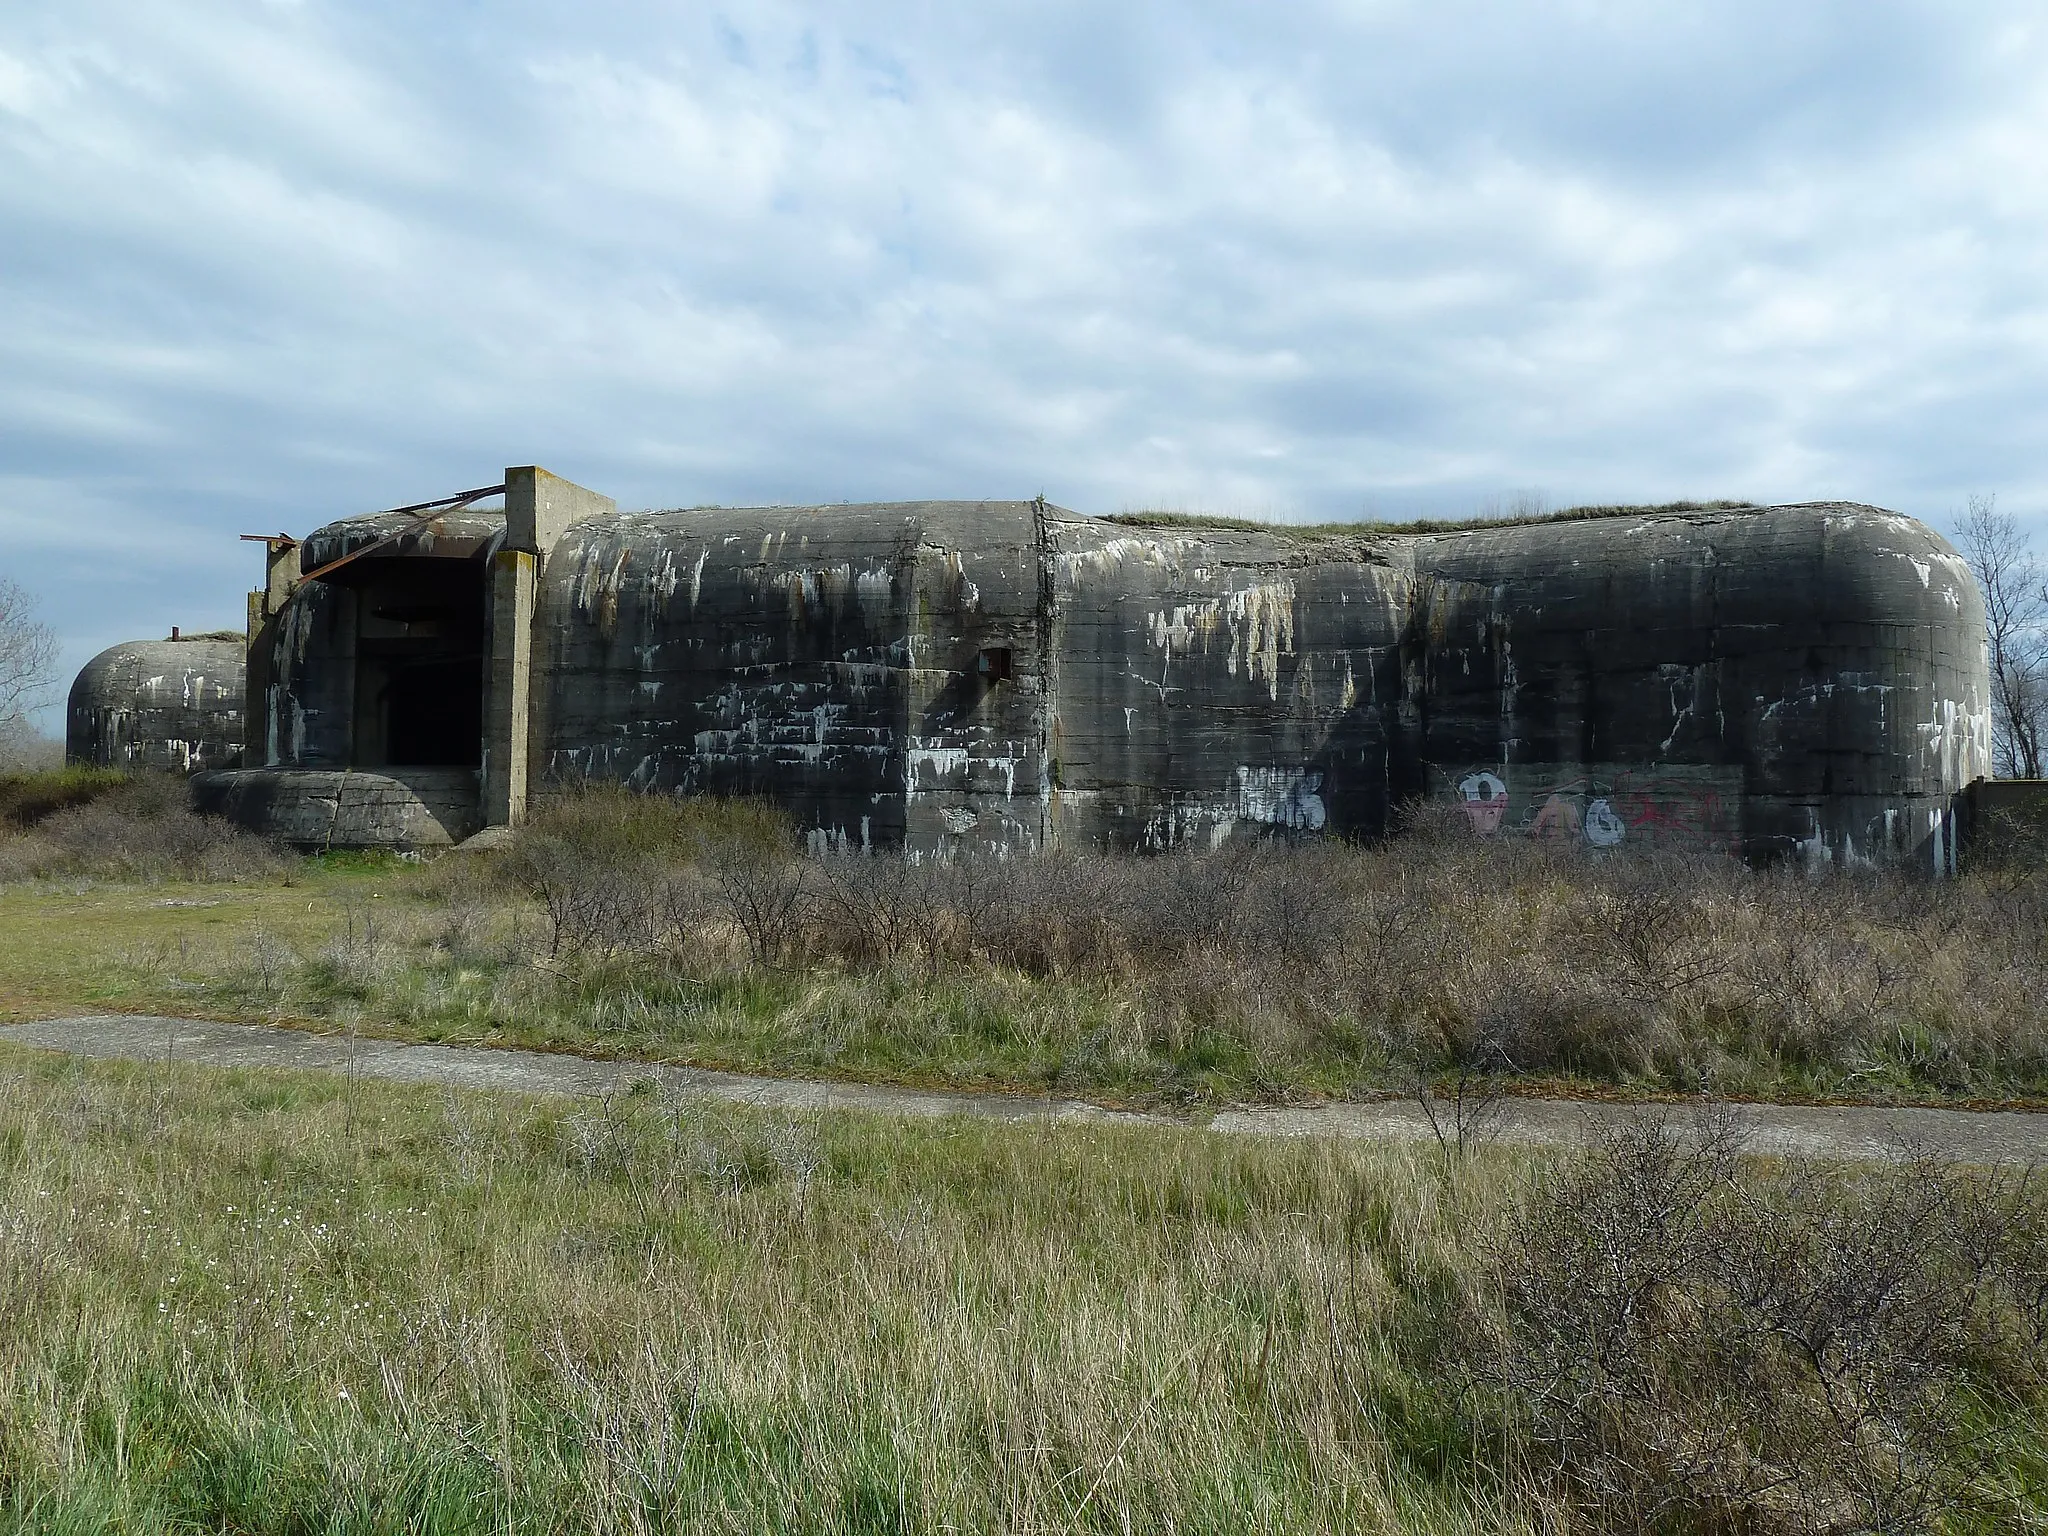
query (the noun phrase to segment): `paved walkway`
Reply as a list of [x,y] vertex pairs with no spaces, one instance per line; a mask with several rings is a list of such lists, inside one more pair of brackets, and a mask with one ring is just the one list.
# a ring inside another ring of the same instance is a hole
[[[968,1116],[1001,1121],[1060,1120],[1107,1124],[1186,1126],[1171,1116],[1109,1110],[1077,1101],[1013,1094],[962,1094],[874,1085],[766,1078],[680,1067],[514,1050],[411,1044],[261,1026],[147,1016],[95,1015],[0,1027],[0,1040],[84,1056],[137,1061],[176,1061],[210,1066],[348,1072],[367,1078],[522,1093],[601,1096],[650,1078],[668,1089],[785,1110],[849,1109],[908,1117]],[[1904,1144],[1921,1145],[1954,1162],[2048,1162],[2048,1114],[1916,1108],[1739,1106],[1752,1151],[1859,1159],[1896,1157]],[[1221,1110],[1205,1123],[1214,1132],[1263,1136],[1335,1136],[1424,1141],[1433,1135],[1418,1106],[1406,1100],[1376,1102]],[[1633,1112],[1626,1106],[1517,1098],[1508,1102],[1498,1127],[1498,1140],[1534,1144],[1570,1143],[1589,1128]]]

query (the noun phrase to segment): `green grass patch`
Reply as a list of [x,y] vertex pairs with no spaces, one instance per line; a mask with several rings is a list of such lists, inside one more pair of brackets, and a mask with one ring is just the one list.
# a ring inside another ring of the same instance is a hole
[[21,829],[31,827],[59,811],[92,803],[129,784],[129,775],[113,770],[73,766],[33,773],[0,776],[0,828]]

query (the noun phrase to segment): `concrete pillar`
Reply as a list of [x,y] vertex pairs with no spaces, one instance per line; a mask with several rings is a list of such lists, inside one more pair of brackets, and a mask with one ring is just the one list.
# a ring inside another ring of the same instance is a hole
[[484,824],[516,827],[524,822],[527,794],[531,709],[533,614],[537,563],[534,555],[525,549],[503,548],[495,555],[491,576],[491,651],[487,684],[483,787]]
[[297,541],[284,534],[262,539],[266,549],[265,588],[249,593],[243,726],[244,744],[239,766],[266,767],[276,761],[270,693],[277,618],[300,584],[300,553]]
[[544,734],[535,704],[545,701],[546,648],[535,643],[536,604],[549,555],[572,523],[616,514],[616,502],[532,465],[505,470],[506,538],[491,571],[491,652],[488,674],[484,748],[483,807],[486,825],[515,827],[524,823],[535,750]]

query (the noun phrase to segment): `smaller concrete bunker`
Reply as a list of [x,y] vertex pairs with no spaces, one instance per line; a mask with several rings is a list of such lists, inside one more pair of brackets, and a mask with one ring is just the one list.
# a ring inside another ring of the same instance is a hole
[[246,638],[231,631],[186,635],[174,630],[166,640],[122,642],[99,653],[80,670],[68,694],[65,755],[71,764],[121,770],[154,770],[187,773],[226,768],[240,762],[244,741]]

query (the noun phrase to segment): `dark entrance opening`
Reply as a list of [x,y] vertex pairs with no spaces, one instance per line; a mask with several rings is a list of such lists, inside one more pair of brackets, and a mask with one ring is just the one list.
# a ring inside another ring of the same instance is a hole
[[480,658],[461,660],[395,657],[389,664],[386,687],[386,755],[391,764],[416,765],[475,766],[481,762],[482,696]]
[[359,562],[356,704],[353,760],[358,767],[476,767],[482,760],[484,657],[484,570],[476,560],[414,558],[372,559]]

